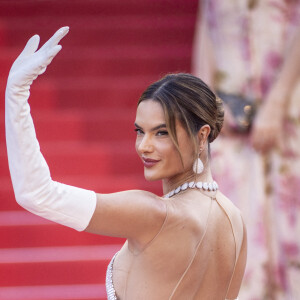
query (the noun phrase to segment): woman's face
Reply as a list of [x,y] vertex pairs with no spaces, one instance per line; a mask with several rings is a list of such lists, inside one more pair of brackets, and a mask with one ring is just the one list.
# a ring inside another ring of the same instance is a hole
[[146,179],[151,181],[165,179],[171,179],[181,175],[186,172],[188,172],[192,169],[193,159],[193,143],[179,121],[176,121],[176,131],[179,144],[179,148],[182,156],[183,166],[178,152],[167,131],[165,118],[163,109],[160,103],[151,99],[149,100],[145,100],[140,103],[137,109],[135,124],[137,134],[136,141],[136,150],[144,165],[144,175]]

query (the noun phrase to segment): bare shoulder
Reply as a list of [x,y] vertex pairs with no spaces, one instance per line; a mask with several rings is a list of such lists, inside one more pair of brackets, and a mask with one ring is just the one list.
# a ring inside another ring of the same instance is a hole
[[[221,207],[224,211],[226,215],[227,215],[229,219],[235,219],[241,226],[242,224],[242,217],[241,212],[237,206],[227,197],[221,192],[219,190],[216,195],[216,200]],[[237,221],[240,220],[240,222]]]
[[89,225],[86,231],[99,234],[122,237],[137,240],[147,240],[157,231],[163,222],[166,215],[166,205],[164,200],[160,197],[150,192],[139,190],[130,190],[115,193],[105,194],[97,194],[97,203],[95,212]]
[[222,193],[219,190],[216,196],[216,200],[221,208],[224,212],[230,223],[235,239],[237,243],[237,250],[239,254],[239,252],[241,247],[241,243],[242,243],[246,236],[246,229],[241,212],[238,207],[235,206],[233,202]]
[[110,207],[116,209],[118,206],[124,213],[124,209],[129,211],[136,212],[140,210],[145,211],[145,210],[149,213],[161,213],[161,211],[165,211],[165,201],[160,197],[150,192],[145,191],[141,190],[129,190],[115,193],[105,194],[97,194],[97,199],[100,206],[104,209],[106,205],[108,209]]
[[247,231],[243,219],[241,212],[234,204],[231,200],[226,197],[225,195],[218,191],[217,197],[217,201],[224,211],[230,221],[235,242],[236,252],[236,258],[234,271],[227,294],[225,299],[237,299],[238,295],[245,270],[247,258]]

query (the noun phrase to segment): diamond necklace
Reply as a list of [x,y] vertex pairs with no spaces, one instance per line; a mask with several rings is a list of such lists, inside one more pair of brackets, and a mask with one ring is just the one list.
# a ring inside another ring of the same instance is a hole
[[191,181],[193,182],[187,182],[179,186],[175,189],[171,191],[167,194],[162,197],[165,198],[169,198],[180,192],[185,190],[189,188],[193,189],[194,188],[202,189],[208,191],[214,191],[218,190],[218,185],[215,181],[211,182],[203,182],[201,181],[197,182]]

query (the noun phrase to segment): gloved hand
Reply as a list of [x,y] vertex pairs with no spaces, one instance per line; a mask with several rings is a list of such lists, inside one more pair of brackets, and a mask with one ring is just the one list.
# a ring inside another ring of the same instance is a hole
[[9,167],[16,199],[18,203],[26,209],[33,213],[58,223],[62,224],[80,231],[87,227],[96,207],[96,195],[94,192],[62,184],[52,180],[48,166],[40,150],[30,112],[30,108],[27,101],[30,94],[29,89],[34,79],[45,71],[47,67],[55,56],[61,49],[59,42],[69,31],[69,27],[63,27],[56,32],[38,51],[39,39],[38,35],[33,36],[27,43],[23,51],[13,64],[8,77],[5,98],[5,115],[6,137]]

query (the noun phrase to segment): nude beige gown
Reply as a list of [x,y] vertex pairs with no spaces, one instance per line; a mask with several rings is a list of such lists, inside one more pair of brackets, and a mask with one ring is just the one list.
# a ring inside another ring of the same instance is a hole
[[[236,286],[237,295],[244,271],[246,252],[246,236],[240,211],[219,191],[213,196],[208,196],[199,191],[193,190],[169,199],[164,199],[167,208],[165,220],[160,230],[152,240],[142,249],[135,251],[127,240],[122,248],[114,257],[109,265],[107,272],[107,287],[108,299],[152,300],[175,299],[225,299],[230,292]],[[236,295],[229,299],[235,299]]]

